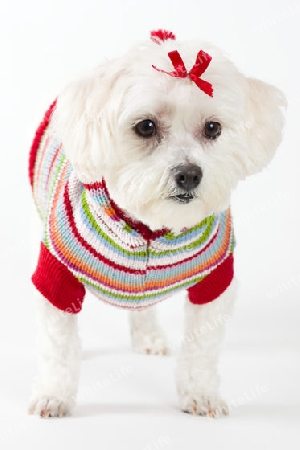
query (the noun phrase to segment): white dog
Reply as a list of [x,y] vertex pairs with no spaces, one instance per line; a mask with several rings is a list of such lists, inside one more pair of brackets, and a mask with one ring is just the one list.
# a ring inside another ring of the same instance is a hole
[[[184,339],[177,367],[176,380],[181,409],[190,413],[214,417],[228,412],[225,402],[220,398],[217,362],[225,324],[234,300],[233,261],[234,240],[229,206],[231,193],[241,179],[262,169],[268,164],[281,140],[283,117],[284,96],[276,88],[261,81],[243,76],[220,50],[209,44],[197,41],[177,42],[173,33],[160,30],[151,34],[151,40],[137,43],[125,56],[106,62],[87,78],[67,86],[47,112],[33,142],[30,158],[30,177],[36,205],[44,227],[39,260],[33,279],[38,292],[37,306],[38,310],[40,369],[29,411],[45,417],[64,416],[74,405],[77,391],[80,360],[80,343],[77,330],[77,314],[81,308],[86,288],[111,304],[131,309],[131,330],[133,347],[140,352],[162,354],[167,351],[163,333],[157,323],[153,305],[181,289],[186,289],[185,332],[189,339]],[[204,327],[209,323],[219,324],[208,331]]]

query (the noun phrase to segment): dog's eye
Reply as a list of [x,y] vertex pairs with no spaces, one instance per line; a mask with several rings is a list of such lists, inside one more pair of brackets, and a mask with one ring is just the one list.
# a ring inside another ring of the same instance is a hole
[[209,121],[205,123],[204,131],[203,133],[206,138],[211,139],[215,139],[220,136],[221,132],[221,125],[219,122]]
[[136,134],[142,137],[147,138],[153,137],[156,133],[157,131],[155,122],[149,119],[146,119],[136,124],[134,128]]

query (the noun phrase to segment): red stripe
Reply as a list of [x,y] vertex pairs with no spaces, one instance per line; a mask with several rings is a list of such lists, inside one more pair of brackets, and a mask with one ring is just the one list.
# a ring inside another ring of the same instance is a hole
[[45,114],[43,121],[42,121],[37,130],[33,141],[32,144],[29,157],[29,177],[31,186],[33,186],[33,182],[35,165],[36,158],[40,143],[43,135],[50,122],[51,117],[57,101],[55,100],[51,105]]
[[102,182],[96,182],[92,184],[84,184],[85,188],[90,191],[99,189],[103,189],[108,199],[118,218],[125,221],[128,225],[140,234],[146,241],[155,240],[171,231],[165,228],[158,230],[152,231],[148,226],[141,222],[135,220],[131,217],[116,204],[111,198],[107,189],[105,180],[103,178]]
[[101,254],[100,254],[87,242],[85,240],[78,231],[74,219],[73,215],[73,211],[71,203],[69,196],[68,189],[69,183],[67,182],[66,188],[64,192],[64,201],[65,209],[70,227],[73,234],[81,245],[92,254],[95,258],[111,267],[120,271],[120,272],[124,272],[134,274],[145,274],[147,270],[138,270],[132,269],[119,265],[112,261],[106,258]]

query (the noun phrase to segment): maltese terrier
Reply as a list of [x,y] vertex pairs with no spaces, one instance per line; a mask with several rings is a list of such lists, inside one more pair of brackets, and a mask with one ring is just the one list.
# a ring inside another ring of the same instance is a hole
[[130,309],[130,323],[133,349],[146,354],[165,354],[168,350],[164,335],[157,321],[154,305],[180,290],[185,292],[185,333],[176,370],[176,383],[181,410],[192,414],[215,417],[229,412],[219,393],[218,357],[225,326],[231,312],[236,290],[233,268],[234,238],[230,209],[231,192],[240,180],[263,169],[270,161],[282,138],[284,96],[278,89],[259,80],[243,76],[220,50],[210,44],[197,41],[178,42],[171,32],[160,30],[152,33],[149,41],[139,42],[124,56],[105,62],[90,75],[67,86],[48,110],[37,132],[31,148],[29,173],[35,202],[43,227],[39,258],[32,280],[36,288],[39,336],[39,372],[29,410],[43,417],[65,416],[75,404],[78,385],[80,358],[80,343],[77,327],[77,313],[81,310],[86,290],[112,305]]

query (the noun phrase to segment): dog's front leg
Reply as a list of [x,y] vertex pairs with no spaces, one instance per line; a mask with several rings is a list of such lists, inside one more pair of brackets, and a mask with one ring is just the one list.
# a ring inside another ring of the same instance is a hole
[[139,311],[130,311],[129,315],[132,347],[137,353],[149,354],[166,355],[168,351],[167,341],[164,333],[158,321],[156,307],[154,306]]
[[220,349],[225,330],[225,326],[230,317],[236,290],[235,282],[234,280],[224,293],[218,298],[210,303],[202,305],[195,305],[187,301],[185,307],[185,329],[184,338],[177,366],[176,375],[177,390],[179,395],[181,409],[186,412],[196,415],[215,417],[228,414],[228,407],[219,395],[219,386],[220,382],[217,368]]
[[33,395],[30,402],[29,413],[35,413],[43,417],[61,417],[69,413],[75,403],[75,399],[77,394],[81,348],[78,334],[77,315],[66,313],[57,309],[40,294],[37,293],[36,305],[37,313],[38,336],[39,372],[35,383]]

